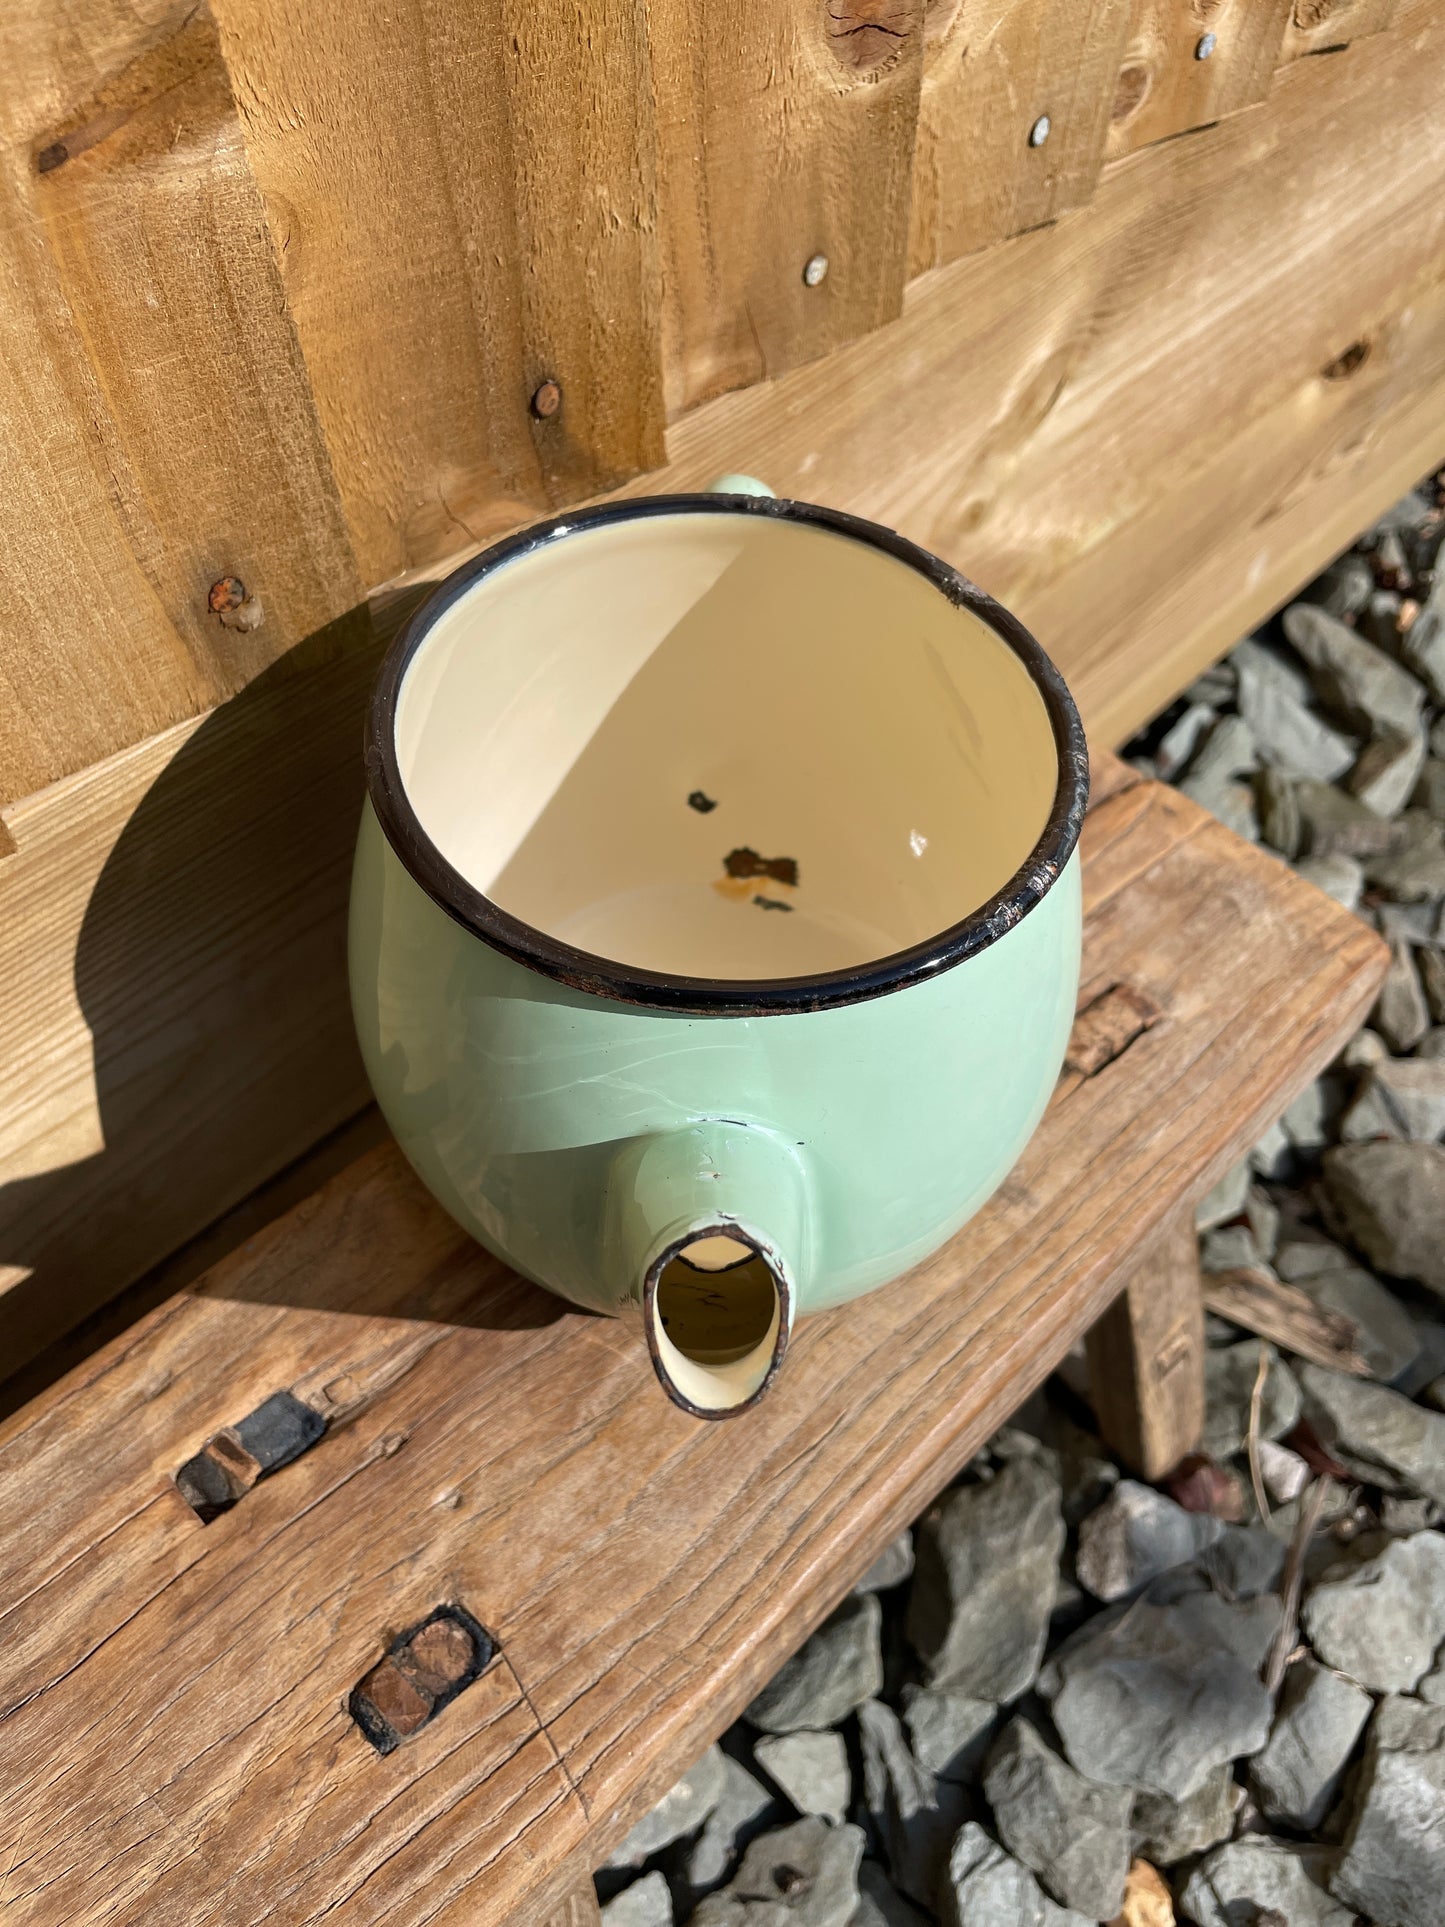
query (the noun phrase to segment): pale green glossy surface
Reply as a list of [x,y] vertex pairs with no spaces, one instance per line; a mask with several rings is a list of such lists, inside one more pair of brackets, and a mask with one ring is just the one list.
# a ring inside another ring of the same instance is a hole
[[367,804],[352,879],[351,990],[363,1056],[383,1114],[422,1180],[466,1229],[525,1275],[582,1305],[609,1311],[637,1291],[649,1256],[690,1225],[733,1218],[774,1248],[802,1313],[839,1303],[895,1278],[944,1242],[978,1209],[1014,1164],[1048,1102],[1067,1043],[1078,986],[1081,914],[1078,852],[1040,904],[983,952],[928,981],[838,1010],[773,1016],[671,1015],[576,992],[507,958],[456,924],[419,888],[390,848]]

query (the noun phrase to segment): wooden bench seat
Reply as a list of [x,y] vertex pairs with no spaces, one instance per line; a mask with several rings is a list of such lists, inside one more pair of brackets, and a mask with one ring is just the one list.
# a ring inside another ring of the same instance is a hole
[[1085,1021],[1054,1101],[1024,1159],[991,1204],[945,1249],[899,1284],[800,1326],[776,1392],[745,1417],[717,1426],[691,1421],[661,1396],[635,1329],[575,1312],[507,1272],[440,1213],[390,1144],[366,1156],[16,1414],[0,1432],[0,1892],[7,1927],[241,1927],[241,1923],[472,1927],[541,1920],[566,1905],[625,1832],[724,1727],[881,1550],[1103,1314],[1091,1350],[1102,1420],[1138,1465],[1155,1472],[1193,1441],[1203,1349],[1191,1207],[1337,1050],[1373,999],[1385,951],[1364,925],[1174,793],[1105,761],[1085,832]]

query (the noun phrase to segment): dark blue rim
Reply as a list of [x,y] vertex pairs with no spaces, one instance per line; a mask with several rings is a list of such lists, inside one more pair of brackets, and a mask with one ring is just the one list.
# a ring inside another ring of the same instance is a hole
[[[435,902],[462,927],[522,965],[584,993],[639,1006],[678,1013],[759,1015],[828,1009],[865,1001],[925,980],[981,952],[1029,913],[1054,884],[1077,845],[1088,797],[1088,757],[1082,723],[1060,674],[1034,638],[1009,612],[943,561],[887,528],[838,511],[770,497],[701,494],[646,497],[587,508],[535,524],[485,550],[448,576],[400,632],[381,666],[368,714],[365,753],[369,796],[388,841],[411,875]],[[582,951],[514,917],[465,880],[426,835],[406,794],[396,758],[395,722],[400,691],[409,663],[442,613],[486,576],[504,565],[577,532],[613,523],[681,513],[728,513],[810,524],[874,547],[917,570],[956,606],[983,620],[1023,662],[1049,713],[1058,755],[1058,784],[1047,824],[1027,860],[1003,888],[966,918],[915,946],[846,970],[773,980],[708,979],[650,971]]]

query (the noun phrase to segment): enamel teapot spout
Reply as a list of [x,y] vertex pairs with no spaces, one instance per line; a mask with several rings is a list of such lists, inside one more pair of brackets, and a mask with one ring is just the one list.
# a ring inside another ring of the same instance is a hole
[[727,1418],[755,1404],[771,1387],[786,1352],[809,1245],[809,1189],[800,1147],[765,1127],[732,1119],[705,1121],[632,1140],[617,1154],[609,1174],[607,1249],[624,1269],[625,1284],[641,1311],[649,1354],[659,1380],[672,1401],[697,1418]]

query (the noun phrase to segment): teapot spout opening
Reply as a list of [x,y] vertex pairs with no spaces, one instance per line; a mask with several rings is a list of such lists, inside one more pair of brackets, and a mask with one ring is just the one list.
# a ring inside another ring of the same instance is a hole
[[735,1223],[726,1222],[694,1228],[664,1248],[648,1269],[643,1285],[643,1314],[649,1352],[659,1380],[672,1401],[693,1416],[706,1419],[730,1418],[754,1406],[770,1388],[785,1353],[793,1315],[786,1274],[763,1242]]

